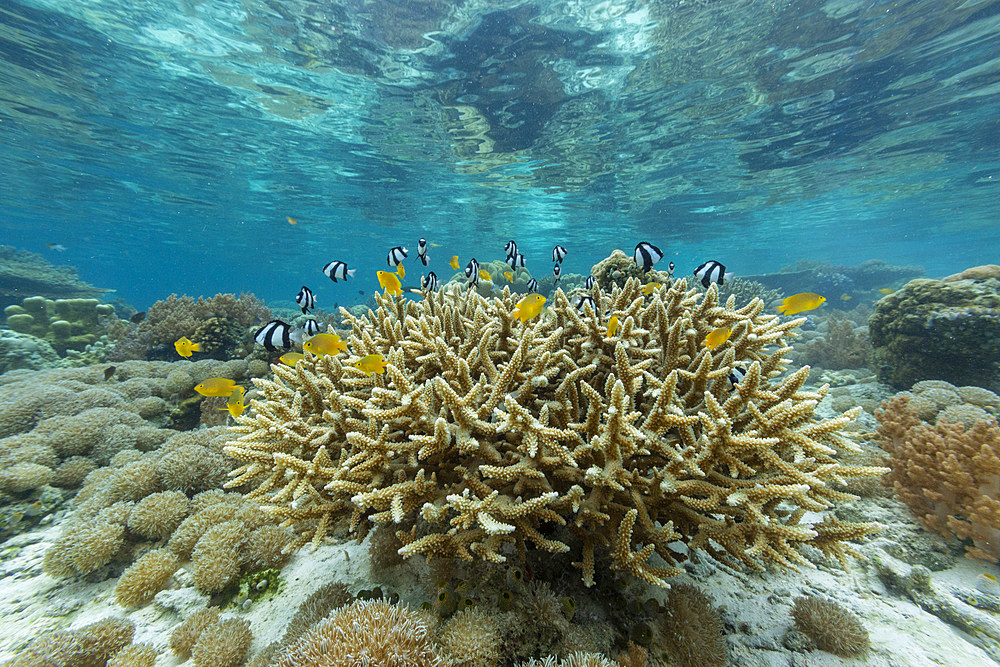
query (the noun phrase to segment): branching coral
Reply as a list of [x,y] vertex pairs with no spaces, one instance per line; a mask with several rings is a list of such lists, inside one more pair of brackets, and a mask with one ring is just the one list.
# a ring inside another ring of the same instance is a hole
[[855,331],[851,319],[829,316],[827,323],[827,331],[825,335],[796,348],[796,360],[830,370],[864,368],[871,350],[865,331]]
[[967,546],[968,557],[1000,561],[1000,428],[996,421],[980,421],[970,428],[941,420],[934,426],[923,422],[909,406],[907,396],[890,399],[876,415],[880,423],[878,431],[884,448],[889,452],[892,471],[885,480],[928,530],[945,536],[956,535],[961,539],[971,539],[972,544]]
[[[574,552],[585,583],[593,584],[596,558],[608,554],[614,568],[663,586],[683,557],[667,545],[678,539],[724,560],[760,570],[769,562],[789,567],[807,562],[797,548],[807,543],[844,562],[853,551],[846,541],[877,530],[878,525],[849,523],[830,518],[815,524],[802,523],[803,515],[855,497],[834,488],[845,478],[879,476],[883,468],[840,465],[834,455],[859,449],[839,432],[861,409],[819,422],[811,414],[828,389],[804,390],[808,367],[774,380],[785,368],[791,330],[803,322],[764,314],[759,299],[740,309],[718,303],[716,290],[688,290],[683,279],[645,299],[635,278],[611,293],[594,288],[597,315],[588,304],[581,312],[558,290],[546,314],[522,324],[511,317],[518,298],[507,290],[498,299],[437,291],[419,303],[378,296],[379,309],[359,318],[343,313],[353,329],[351,355],[305,359],[294,368],[275,368],[275,380],[256,380],[264,398],[253,402],[254,413],[241,416],[225,451],[243,462],[229,486],[257,485],[247,496],[298,531],[297,544],[321,541],[334,519],[350,515],[351,530],[365,532],[370,523],[396,525],[402,556],[452,557],[504,562],[512,552],[532,546],[551,553]],[[373,353],[387,356],[386,374],[369,377],[351,365],[358,357]],[[729,342],[711,351],[702,343],[709,332],[722,325],[734,330]],[[617,315],[620,331],[608,338],[607,317]],[[739,366],[747,372],[734,388],[729,376]]]

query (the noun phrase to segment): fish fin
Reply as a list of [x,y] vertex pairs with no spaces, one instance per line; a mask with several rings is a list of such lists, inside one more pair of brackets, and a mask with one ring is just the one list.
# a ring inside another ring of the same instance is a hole
[[348,269],[347,271],[346,269],[346,274],[351,277],[353,277],[355,274],[357,270],[358,269]]
[[201,351],[200,344],[201,343],[195,343],[191,344],[190,349],[193,351]]
[[290,332],[289,337],[290,341],[300,344],[303,342],[304,331],[300,329],[297,329]]

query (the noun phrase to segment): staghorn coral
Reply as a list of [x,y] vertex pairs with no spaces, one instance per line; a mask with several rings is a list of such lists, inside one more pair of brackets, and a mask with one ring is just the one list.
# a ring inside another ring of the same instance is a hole
[[870,646],[869,636],[860,619],[851,611],[836,603],[811,597],[800,597],[795,599],[792,613],[796,626],[817,644],[820,649],[842,657],[852,657],[867,651]]
[[[588,306],[582,313],[558,290],[546,315],[523,324],[510,317],[518,298],[506,289],[499,299],[437,291],[418,303],[378,295],[378,310],[359,318],[343,312],[353,329],[351,355],[309,357],[294,368],[275,368],[275,380],[256,380],[263,398],[253,401],[254,412],[240,417],[225,451],[243,463],[227,486],[256,485],[247,497],[297,529],[297,544],[320,541],[336,518],[350,515],[351,529],[364,534],[371,523],[396,525],[401,555],[506,561],[511,550],[533,547],[556,553],[573,550],[585,584],[593,584],[597,554],[608,554],[614,568],[663,586],[682,556],[666,545],[677,539],[726,561],[761,570],[769,562],[789,567],[806,562],[797,547],[807,543],[844,562],[853,551],[847,541],[877,530],[877,525],[844,522],[830,517],[812,525],[800,522],[806,511],[822,511],[852,496],[834,488],[843,479],[881,475],[885,468],[839,465],[834,454],[859,449],[839,433],[861,410],[817,422],[811,414],[828,389],[804,391],[808,366],[772,383],[784,369],[791,331],[802,322],[765,315],[759,299],[740,310],[718,303],[716,290],[688,290],[683,279],[645,300],[635,279],[609,293],[595,287],[594,297],[604,318],[615,313],[622,324],[614,339]],[[349,365],[359,356],[377,352],[387,356],[386,374],[369,377]],[[724,324],[734,328],[732,339],[712,352],[700,344],[709,331]],[[727,377],[737,364],[748,370],[735,389]],[[655,552],[666,565],[650,560]]]
[[897,396],[885,403],[875,414],[879,422],[878,432],[882,446],[890,455],[891,472],[883,478],[927,529],[947,537],[953,534],[972,543],[966,545],[966,556],[1000,562],[1000,427],[995,420],[978,422],[970,428],[939,419],[935,426],[925,423],[909,405],[909,397]]

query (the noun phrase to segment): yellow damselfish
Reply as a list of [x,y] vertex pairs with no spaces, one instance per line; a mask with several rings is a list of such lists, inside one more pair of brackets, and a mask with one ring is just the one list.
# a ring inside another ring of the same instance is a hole
[[484,269],[480,269],[479,271],[479,275],[482,280],[488,281],[492,282],[492,278],[489,272]]
[[205,380],[194,387],[195,391],[204,396],[214,397],[227,396],[231,395],[236,385],[234,381],[228,378],[212,377]]
[[452,269],[457,270],[461,267],[460,266],[458,255],[453,255],[449,263]]
[[642,294],[646,296],[652,295],[660,286],[660,283],[650,282],[641,288]]
[[616,315],[610,318],[607,329],[607,337],[613,337],[617,332],[619,325],[619,321]]
[[318,356],[334,355],[347,351],[346,343],[342,341],[338,334],[324,333],[318,333],[303,344],[303,349]]
[[878,292],[885,295],[892,294],[895,290],[891,288],[879,288]]
[[377,275],[380,286],[384,288],[387,294],[397,296],[402,293],[400,281],[396,274],[384,271],[378,271]]
[[225,407],[219,409],[228,411],[232,417],[236,418],[242,414],[245,409],[245,404],[244,400],[245,392],[243,386],[235,385],[228,399]]
[[509,283],[513,283],[513,273],[509,271],[505,271],[503,275]]
[[369,354],[354,364],[354,367],[364,372],[370,376],[374,373],[384,374],[387,363],[381,354]]
[[177,340],[174,344],[176,350],[179,355],[186,358],[191,357],[193,352],[200,351],[200,344],[193,342],[185,336]]
[[304,354],[296,352],[287,352],[279,357],[279,361],[284,364],[291,367],[295,367],[298,361],[304,359]]
[[514,311],[511,316],[518,319],[522,322],[525,322],[538,316],[547,298],[539,294],[529,294],[520,300],[516,306]]
[[713,350],[728,340],[732,333],[731,329],[727,327],[719,327],[710,332],[703,341],[702,344],[710,350]]
[[401,278],[405,278],[405,270],[404,265],[401,264],[397,265],[397,273],[400,279]]
[[840,296],[841,301],[848,301],[854,298],[850,295],[845,293]]
[[822,305],[827,299],[819,294],[806,292],[807,293],[800,293],[784,298],[782,303],[778,308],[778,312],[787,315],[791,315],[815,309]]

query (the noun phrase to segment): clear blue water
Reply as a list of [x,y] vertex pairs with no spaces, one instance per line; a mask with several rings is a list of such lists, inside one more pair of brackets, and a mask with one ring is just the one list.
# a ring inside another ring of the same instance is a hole
[[[417,237],[433,242],[431,268],[448,277],[447,258],[502,259],[504,242],[514,237],[536,275],[548,274],[552,244],[567,246],[566,272],[584,272],[613,248],[652,240],[686,272],[708,257],[723,260],[738,275],[774,271],[803,258],[849,264],[874,257],[896,264],[920,264],[933,276],[997,260],[1000,171],[1000,2],[933,0],[902,2],[713,0],[673,2],[403,2],[8,0],[0,4],[0,242],[42,252],[142,307],[167,294],[252,291],[267,299],[291,299],[303,282],[314,287],[322,305],[354,301],[358,289],[371,290],[389,247],[408,245],[412,272]],[[355,283],[333,285],[318,270],[333,258],[360,269]],[[55,255],[44,244],[61,243],[67,252]]]

